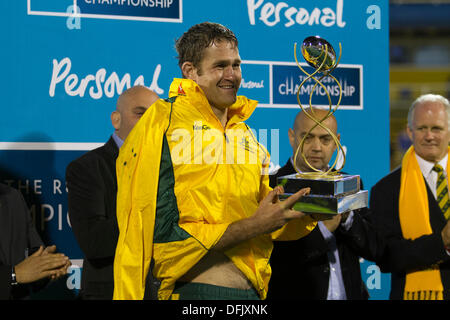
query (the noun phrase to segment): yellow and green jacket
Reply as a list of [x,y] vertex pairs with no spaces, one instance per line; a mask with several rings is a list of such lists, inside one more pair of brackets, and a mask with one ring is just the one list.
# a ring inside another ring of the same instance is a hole
[[[268,175],[269,155],[263,146],[258,143],[249,127],[244,122],[256,108],[257,102],[242,96],[228,109],[228,120],[225,129],[214,114],[201,88],[193,80],[175,78],[171,85],[168,99],[158,101],[149,108],[131,132],[122,147],[116,164],[118,181],[117,216],[120,231],[114,263],[114,299],[143,299],[145,281],[152,257],[155,262],[152,274],[162,282],[158,294],[158,299],[169,299],[176,281],[197,263],[218,241],[231,223],[253,215],[259,203],[269,193]],[[309,233],[316,225],[311,219],[294,220],[276,233],[257,236],[224,252],[252,283],[263,300],[266,296],[271,271],[269,259],[273,246],[272,239],[289,240],[297,239]]]

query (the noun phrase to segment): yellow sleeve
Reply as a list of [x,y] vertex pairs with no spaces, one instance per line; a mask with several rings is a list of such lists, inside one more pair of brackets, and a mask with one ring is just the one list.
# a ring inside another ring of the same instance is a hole
[[117,199],[117,217],[119,229],[119,234],[114,263],[114,292],[113,299],[119,300],[124,299],[143,299],[145,287],[145,282],[152,255],[153,239],[160,160],[164,133],[169,123],[170,104],[160,100],[149,108],[130,133],[122,146],[116,163],[117,183],[118,188]]
[[276,231],[271,234],[273,240],[282,241],[288,241],[297,240],[309,234],[317,225],[317,221],[313,220],[309,214],[301,218],[292,220],[280,229]]

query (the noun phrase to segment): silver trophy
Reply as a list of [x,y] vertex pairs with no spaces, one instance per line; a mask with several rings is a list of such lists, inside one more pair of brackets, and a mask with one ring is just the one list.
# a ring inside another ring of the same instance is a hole
[[[294,54],[297,65],[303,73],[307,76],[300,85],[297,92],[297,100],[300,107],[315,124],[307,134],[302,139],[294,155],[294,167],[297,173],[277,178],[277,184],[283,185],[285,192],[279,199],[284,200],[302,188],[310,187],[311,191],[309,195],[302,197],[292,208],[306,213],[317,213],[334,215],[366,207],[368,203],[368,190],[360,190],[360,175],[348,175],[340,173],[345,163],[345,153],[339,140],[333,132],[322,123],[338,109],[342,96],[342,88],[340,83],[331,73],[338,66],[342,51],[341,44],[339,43],[340,52],[338,60],[332,46],[324,39],[317,36],[311,36],[304,40],[301,47],[302,54],[306,62],[316,70],[310,74],[300,66],[297,57],[297,44],[294,45]],[[344,160],[341,168],[335,169],[338,159],[337,155],[332,166],[326,171],[318,169],[309,163],[304,154],[303,147],[308,134],[318,126],[326,130],[333,138],[337,146],[338,156],[341,152]],[[312,106],[312,96],[318,84],[324,89],[327,95],[329,103],[328,115],[319,120],[315,115]],[[326,87],[321,81],[326,75],[336,82],[339,88],[339,98],[337,104],[333,107],[330,95]],[[309,79],[313,79],[315,83],[309,98],[309,113],[305,110],[300,101],[301,88]],[[296,166],[296,160],[298,156],[302,156],[306,164],[311,168],[311,172],[300,172]]]

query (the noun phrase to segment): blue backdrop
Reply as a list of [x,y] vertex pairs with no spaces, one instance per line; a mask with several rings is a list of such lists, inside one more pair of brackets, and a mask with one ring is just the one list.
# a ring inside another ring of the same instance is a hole
[[[272,169],[284,164],[292,153],[288,140],[287,131],[299,109],[295,96],[296,88],[303,78],[294,61],[294,42],[299,44],[309,35],[319,35],[325,38],[339,51],[339,41],[342,45],[341,64],[334,74],[342,83],[344,91],[342,106],[336,113],[342,143],[347,149],[346,172],[360,174],[367,190],[389,171],[389,50],[388,1],[330,0],[246,0],[231,0],[224,2],[196,0],[16,0],[0,2],[0,27],[3,45],[0,51],[2,96],[0,126],[0,159],[1,181],[19,189],[25,196],[35,217],[37,227],[48,244],[55,244],[72,259],[73,265],[68,278],[55,285],[49,296],[53,298],[72,297],[79,287],[83,255],[74,238],[67,216],[67,197],[65,185],[65,168],[70,161],[107,140],[112,132],[109,115],[114,109],[118,94],[132,85],[143,84],[154,90],[162,97],[166,97],[172,79],[180,76],[173,41],[192,25],[205,21],[219,22],[233,30],[238,35],[243,74],[240,93],[261,102],[248,123],[272,154]],[[372,262],[361,262],[361,270],[373,299],[387,299],[389,291],[389,274],[382,274]],[[324,92],[318,90],[314,96],[314,104],[325,105]],[[313,87],[308,82],[302,92],[305,98]],[[327,83],[334,100],[335,87]],[[299,52],[299,62],[304,62]]]

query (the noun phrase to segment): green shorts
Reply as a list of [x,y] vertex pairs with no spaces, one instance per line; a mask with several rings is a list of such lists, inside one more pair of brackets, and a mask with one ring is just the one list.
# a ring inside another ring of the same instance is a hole
[[174,290],[171,296],[170,300],[260,300],[259,296],[254,288],[246,290],[212,285],[208,284],[198,283],[187,283],[177,282]]

